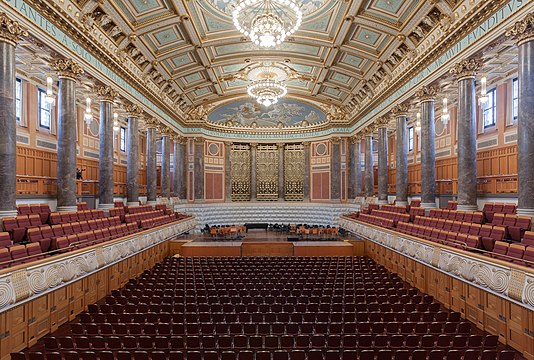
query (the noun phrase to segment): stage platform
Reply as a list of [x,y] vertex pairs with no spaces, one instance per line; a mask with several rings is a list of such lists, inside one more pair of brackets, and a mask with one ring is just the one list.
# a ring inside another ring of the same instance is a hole
[[184,240],[174,240],[170,242],[171,253],[187,257],[198,256],[303,256],[360,256],[365,255],[365,244],[363,240],[352,240],[340,241],[264,241],[206,241]]

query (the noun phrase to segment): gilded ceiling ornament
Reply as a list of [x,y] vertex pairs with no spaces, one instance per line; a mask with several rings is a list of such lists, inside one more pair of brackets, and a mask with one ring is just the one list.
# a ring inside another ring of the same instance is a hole
[[109,86],[101,85],[102,86],[97,86],[94,91],[97,95],[101,101],[113,101],[118,95],[118,91]]
[[442,31],[447,31],[450,27],[452,23],[452,17],[446,14],[441,14],[440,17],[440,27]]
[[95,21],[92,14],[90,13],[86,13],[81,16],[80,21],[84,27],[88,30],[92,30],[93,29],[95,25]]
[[389,123],[390,119],[386,116],[384,116],[376,119],[375,124],[377,129],[387,127]]
[[429,86],[423,86],[415,92],[416,97],[418,97],[421,102],[430,101],[434,101],[438,91],[436,87],[431,85],[427,85]]
[[152,129],[158,128],[157,127],[160,123],[158,119],[154,117],[149,118],[145,119],[145,121],[147,129],[153,128]]
[[326,115],[327,121],[346,121],[348,117],[347,112],[342,108],[333,104],[328,105],[324,104],[323,103],[320,107]]
[[330,140],[332,144],[339,144],[341,139],[339,138],[341,137],[332,137]]
[[72,80],[76,80],[77,76],[84,73],[84,69],[76,62],[71,59],[54,59],[51,64],[52,68],[58,73],[58,78],[68,78]]
[[391,111],[394,116],[406,116],[407,112],[408,114],[409,107],[408,105],[401,103],[399,103],[393,107]]
[[517,41],[517,45],[520,45],[528,41],[534,40],[534,13],[528,13],[524,19],[516,22],[512,27],[507,30],[505,34],[506,36],[515,38]]
[[474,78],[478,70],[482,67],[483,63],[480,59],[464,59],[458,63],[453,66],[449,71],[449,73],[455,75],[458,81],[459,81],[465,78]]
[[189,117],[191,121],[202,122],[206,122],[210,111],[213,107],[213,105],[205,105],[201,104],[193,108],[189,113]]
[[133,103],[131,104],[126,105],[125,109],[127,114],[128,114],[128,117],[138,117],[142,115],[143,113],[143,109],[138,105]]
[[0,41],[10,43],[15,47],[19,40],[23,36],[28,36],[28,32],[20,26],[20,24],[16,21],[11,20],[7,15],[7,14],[2,12],[0,15]]

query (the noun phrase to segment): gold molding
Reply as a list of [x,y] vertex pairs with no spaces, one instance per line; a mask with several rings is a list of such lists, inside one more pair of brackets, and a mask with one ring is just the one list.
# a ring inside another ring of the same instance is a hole
[[125,106],[126,113],[129,118],[136,118],[140,117],[143,113],[143,110],[139,105],[131,103]]
[[59,58],[61,59],[56,59],[51,62],[51,65],[58,74],[58,78],[63,78],[70,79],[76,81],[78,76],[84,73],[84,69],[76,62],[71,59],[65,59]]
[[416,97],[418,97],[421,103],[422,102],[435,101],[436,96],[438,92],[437,88],[435,86],[429,85],[427,86],[423,86],[416,91],[415,93]]
[[100,85],[95,87],[94,91],[101,101],[105,101],[112,102],[118,95],[118,91],[114,89],[110,86],[102,85]]
[[516,22],[513,26],[506,31],[505,35],[508,37],[512,37],[516,39],[518,46],[530,41],[534,40],[534,13],[530,13],[525,16],[525,18],[521,20]]
[[405,116],[406,116],[409,110],[409,106],[406,104],[402,103],[398,103],[392,108],[391,112],[394,117]]
[[453,75],[457,78],[457,81],[462,81],[460,80],[471,78],[475,78],[477,72],[483,65],[482,60],[478,59],[464,59],[454,65],[448,72]]
[[28,36],[28,32],[20,26],[18,22],[9,18],[6,13],[2,12],[0,15],[0,42],[5,42],[10,44],[16,46],[21,37]]

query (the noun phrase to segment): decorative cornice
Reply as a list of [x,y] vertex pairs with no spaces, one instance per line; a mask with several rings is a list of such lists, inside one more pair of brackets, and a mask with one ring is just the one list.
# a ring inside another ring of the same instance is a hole
[[139,117],[143,114],[143,110],[139,105],[135,104],[131,103],[133,104],[127,104],[125,107],[126,113],[128,117],[137,118]]
[[391,111],[392,115],[396,117],[401,116],[406,116],[409,110],[409,106],[407,104],[399,103],[393,107]]
[[20,26],[20,24],[16,21],[12,20],[8,17],[6,13],[2,12],[0,15],[0,42],[6,42],[15,46],[16,46],[21,37],[28,36],[28,32]]
[[423,86],[415,92],[416,97],[418,97],[420,101],[420,102],[435,101],[435,98],[438,92],[437,88],[435,86],[429,85],[427,86]]
[[71,59],[56,59],[52,61],[51,65],[58,74],[58,78],[65,78],[70,79],[76,81],[78,76],[84,73],[84,69],[76,62]]
[[528,13],[524,19],[516,22],[512,27],[507,30],[505,34],[506,36],[515,38],[518,46],[526,42],[534,40],[534,13]]
[[101,85],[95,87],[95,92],[101,101],[105,101],[112,102],[118,94],[118,91],[109,86]]
[[468,78],[475,78],[477,71],[483,66],[483,62],[479,59],[464,59],[458,63],[453,66],[448,72],[456,77],[458,81]]

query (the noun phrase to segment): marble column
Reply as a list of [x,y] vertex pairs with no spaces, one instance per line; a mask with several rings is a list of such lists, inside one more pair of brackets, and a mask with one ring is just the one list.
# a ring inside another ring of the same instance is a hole
[[114,131],[113,130],[113,100],[118,94],[116,90],[108,86],[98,86],[95,93],[99,96],[100,102],[100,126],[99,130],[100,140],[99,146],[100,150],[99,163],[99,208],[104,209],[108,209],[114,207],[113,198],[114,189],[113,172],[114,168],[113,155]]
[[434,114],[434,107],[435,97],[437,93],[437,89],[432,86],[424,86],[416,92],[416,96],[420,99],[421,107],[421,196],[421,207],[426,208],[436,208],[436,192],[435,159],[435,137]]
[[0,131],[1,135],[0,140],[0,218],[17,216],[16,199],[16,100],[15,96],[16,82],[16,71],[15,48],[21,36],[28,36],[27,32],[19,26],[19,23],[10,19],[5,13],[0,13]]
[[164,198],[170,198],[170,137],[170,130],[165,128],[162,132],[162,151],[161,174],[161,196]]
[[231,163],[231,158],[232,142],[227,141],[226,143],[225,141],[225,202],[232,202],[232,189],[231,168],[232,164]]
[[147,204],[152,205],[156,205],[157,189],[157,174],[156,151],[156,127],[158,123],[159,123],[157,119],[151,118],[153,119],[147,119],[146,124],[147,124],[146,147],[146,168],[147,190]]
[[524,19],[517,22],[506,33],[507,36],[512,36],[516,39],[518,47],[518,121],[517,161],[518,165],[518,205],[517,214],[534,217],[534,166],[532,166],[534,159],[534,13],[530,13]]
[[136,104],[128,104],[126,108],[128,119],[127,137],[128,141],[127,150],[127,206],[134,206],[139,205],[139,128],[139,117],[142,113],[142,109]]
[[387,123],[387,119],[383,118],[379,123],[378,136],[378,204],[388,204],[388,140]]
[[279,143],[277,144],[278,150],[278,201],[283,201],[285,196],[284,175],[284,148],[285,144],[283,143]]
[[172,187],[173,191],[172,192],[172,196],[181,198],[180,193],[180,185],[182,180],[181,175],[182,177],[180,160],[181,156],[180,151],[180,145],[181,137],[176,134],[173,137],[173,170]]
[[393,114],[396,120],[396,205],[401,206],[408,205],[408,160],[407,158],[408,154],[407,123],[407,116],[408,106],[404,104],[398,104],[393,109]]
[[76,77],[84,72],[80,65],[70,59],[57,59],[52,62],[51,66],[57,71],[59,80],[58,101],[58,116],[57,139],[58,143],[57,158],[57,211],[62,212],[77,211],[76,198],[77,192],[76,179],[77,114],[76,103]]
[[367,134],[366,133],[366,138],[365,161],[365,171],[364,175],[365,191],[365,196],[370,197],[374,196],[374,186],[373,163],[373,137],[372,132]]
[[361,157],[361,139],[359,136],[354,138],[354,147],[353,151],[354,165],[353,164],[354,170],[354,197],[360,197],[362,194],[362,180]]
[[332,138],[331,141],[331,200],[337,202],[341,201],[341,157],[340,138]]
[[475,87],[475,79],[476,73],[482,64],[480,60],[472,59],[460,61],[450,69],[450,73],[456,76],[458,81],[458,117],[457,115],[458,136],[458,210],[465,211],[473,211],[478,209],[477,202],[477,185],[476,162],[476,109],[477,103]]
[[303,143],[304,149],[304,181],[303,185],[304,201],[309,201],[310,199],[310,142],[305,142]]
[[250,180],[251,178],[250,189],[251,201],[256,201],[257,199],[257,183],[256,178],[257,180],[256,173],[256,160],[257,144],[255,143],[251,143],[250,145],[251,157],[251,173]]
[[195,145],[194,176],[194,195],[195,201],[200,202],[204,201],[204,139],[200,138],[195,138]]

